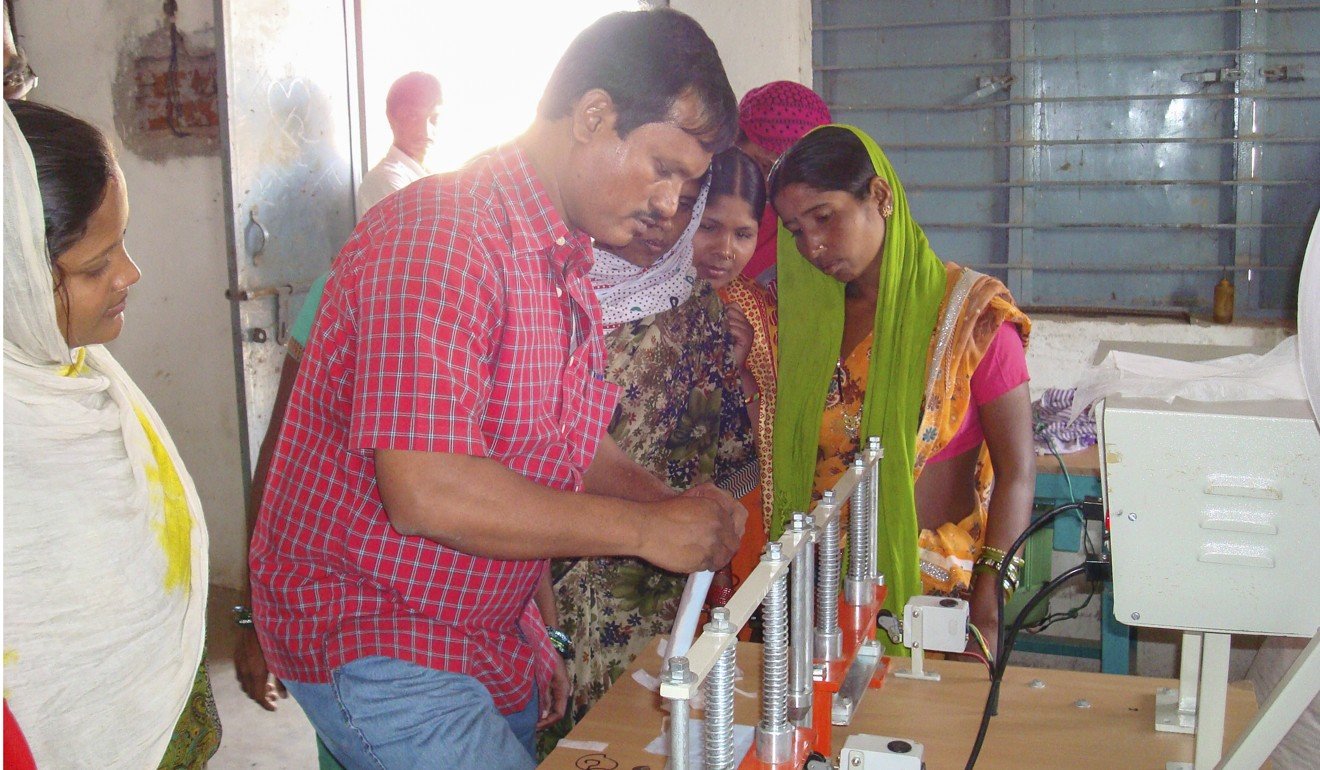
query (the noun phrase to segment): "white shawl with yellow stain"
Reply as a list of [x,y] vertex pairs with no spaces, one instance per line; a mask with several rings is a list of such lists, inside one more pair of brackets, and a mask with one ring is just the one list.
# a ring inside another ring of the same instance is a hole
[[207,535],[196,490],[155,410],[112,356],[101,345],[70,350],[59,332],[37,180],[30,151],[7,105],[4,109],[4,391],[3,482],[4,693],[41,767],[156,768],[191,692],[202,657],[207,581]]

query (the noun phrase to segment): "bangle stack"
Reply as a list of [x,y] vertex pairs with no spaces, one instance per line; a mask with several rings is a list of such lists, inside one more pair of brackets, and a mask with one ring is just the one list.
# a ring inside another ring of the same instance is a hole
[[254,622],[251,608],[246,605],[237,605],[232,608],[232,613],[235,624],[244,628],[254,628]]
[[1021,575],[1025,562],[1021,557],[1015,556],[1005,565],[1006,554],[1003,550],[988,545],[983,547],[981,553],[975,561],[973,572],[998,576],[1003,571],[1003,587],[1005,601],[1009,600],[1020,585]]
[[552,645],[556,651],[564,660],[569,661],[573,660],[574,656],[574,647],[571,639],[563,630],[556,627],[547,625],[546,630],[547,635]]

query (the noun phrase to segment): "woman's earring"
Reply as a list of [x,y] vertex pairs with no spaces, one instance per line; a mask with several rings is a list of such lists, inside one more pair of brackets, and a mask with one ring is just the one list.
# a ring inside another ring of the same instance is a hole
[[884,203],[881,210],[882,218],[888,219],[893,214],[894,208],[892,198]]

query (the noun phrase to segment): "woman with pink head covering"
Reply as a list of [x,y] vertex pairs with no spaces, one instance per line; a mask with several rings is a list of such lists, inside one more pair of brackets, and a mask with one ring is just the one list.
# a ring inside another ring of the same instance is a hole
[[[832,122],[830,111],[823,99],[808,87],[792,81],[775,81],[750,90],[739,103],[739,119],[740,135],[736,145],[757,162],[767,179],[774,162],[796,142],[812,129]],[[767,206],[759,230],[756,251],[743,270],[743,276],[765,283],[773,279],[778,235],[778,220],[772,207]]]

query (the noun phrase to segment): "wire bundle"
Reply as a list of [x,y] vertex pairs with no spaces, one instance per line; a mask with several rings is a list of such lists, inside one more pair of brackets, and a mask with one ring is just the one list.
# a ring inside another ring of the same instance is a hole
[[1028,539],[1063,513],[1071,511],[1083,512],[1083,504],[1074,502],[1054,509],[1028,525],[1006,552],[1006,556],[1001,565],[999,579],[996,583],[996,601],[998,612],[998,635],[995,653],[992,657],[984,638],[974,625],[968,624],[982,650],[982,655],[973,655],[984,661],[991,673],[991,683],[976,738],[965,770],[973,770],[988,731],[990,718],[997,712],[998,697],[1004,674],[1017,636],[1026,624],[1026,620],[1039,604],[1071,579],[1088,571],[1088,563],[1084,562],[1052,579],[1036,592],[1005,631],[1004,616],[1005,599],[1004,584],[1006,568]]

